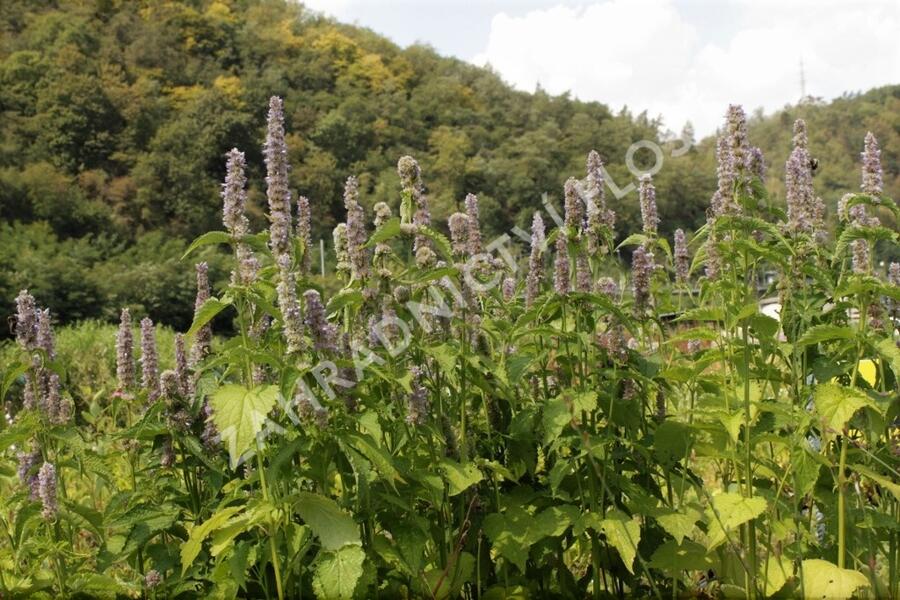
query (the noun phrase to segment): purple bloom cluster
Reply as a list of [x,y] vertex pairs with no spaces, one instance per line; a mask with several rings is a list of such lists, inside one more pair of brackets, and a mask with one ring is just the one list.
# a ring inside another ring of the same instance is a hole
[[135,384],[134,341],[133,338],[131,317],[128,309],[124,308],[121,312],[119,326],[116,337],[117,379],[118,389],[123,392],[133,388]]
[[588,257],[584,253],[579,253],[576,257],[576,289],[578,292],[587,293],[591,291],[593,278]]
[[813,189],[811,159],[808,149],[808,142],[805,122],[800,118],[794,124],[794,147],[785,166],[785,178],[786,196],[788,211],[788,229],[821,237],[824,218],[824,204],[821,199],[816,196]]
[[42,515],[45,520],[50,521],[54,520],[58,512],[56,470],[55,466],[51,463],[44,462],[38,474],[37,480],[38,484],[38,495],[42,504]]
[[649,174],[645,174],[641,177],[639,189],[640,205],[643,227],[643,231],[646,235],[655,236],[657,232],[659,221],[657,210],[655,187],[652,182],[652,178]]
[[266,179],[270,226],[270,246],[275,257],[290,252],[291,216],[291,194],[289,188],[288,174],[289,168],[284,128],[283,100],[274,95],[270,100],[264,153],[267,170]]
[[467,194],[465,201],[465,211],[468,218],[468,238],[467,249],[469,256],[474,256],[482,252],[482,240],[479,219],[480,221],[478,202],[477,196],[473,194]]
[[345,184],[344,199],[346,214],[346,231],[347,251],[351,269],[351,279],[361,280],[367,277],[369,271],[367,251],[365,247],[366,242],[365,217],[363,209],[358,200],[359,196],[359,183],[355,177],[349,176]]
[[616,300],[619,298],[620,292],[618,285],[612,278],[604,276],[598,280],[595,286],[595,291],[600,294],[604,295],[611,299]]
[[315,350],[337,352],[337,327],[327,321],[326,314],[319,292],[313,289],[309,289],[303,293],[306,308],[305,321],[314,344]]
[[178,391],[181,396],[187,398],[193,395],[193,378],[189,368],[185,347],[184,335],[180,333],[175,335],[174,344],[175,364],[174,373],[176,377]]
[[526,289],[525,294],[526,306],[530,306],[539,293],[540,283],[542,272],[542,258],[545,245],[546,244],[544,223],[539,213],[535,212],[533,218],[529,262],[529,269],[526,278]]
[[556,254],[554,266],[554,288],[557,294],[562,295],[567,295],[570,291],[570,274],[569,253],[566,238],[561,231],[556,240]]
[[632,286],[636,312],[641,312],[649,305],[650,297],[650,282],[653,274],[657,267],[654,260],[654,255],[643,244],[634,251],[632,258]]
[[883,193],[883,179],[881,162],[880,158],[881,154],[877,140],[871,132],[867,132],[865,137],[864,150],[861,155],[862,159],[862,181],[861,188],[864,193],[877,197]]
[[28,351],[34,350],[37,346],[37,310],[35,300],[26,290],[21,290],[16,299],[17,313],[15,325],[15,331],[18,344],[24,349]]
[[565,182],[564,189],[564,196],[565,226],[567,230],[567,235],[574,235],[580,230],[584,216],[582,212],[581,200],[579,196],[577,180],[571,177]]
[[683,230],[679,228],[674,232],[674,263],[677,282],[683,284],[688,281],[689,267],[689,254],[685,234]]
[[[191,362],[196,365],[201,361],[210,353],[212,340],[212,327],[209,322],[195,332],[191,353]],[[196,263],[196,281],[195,316],[196,317],[205,303],[210,299],[211,293],[208,275],[208,264],[205,262]]]
[[333,241],[336,257],[336,270],[339,275],[343,277],[349,277],[351,269],[347,238],[347,225],[339,222],[333,230]]
[[409,396],[408,401],[408,412],[406,420],[409,424],[420,426],[424,424],[427,420],[430,408],[430,404],[427,389],[422,385],[423,371],[421,367],[417,366],[411,367],[412,379],[412,392]]
[[288,353],[295,353],[303,350],[303,324],[302,313],[297,295],[295,275],[291,268],[291,258],[289,254],[280,254],[276,260],[279,272],[279,279],[276,289],[278,304],[282,314],[283,333],[286,340]]
[[468,248],[469,235],[468,224],[469,218],[465,213],[455,212],[449,218],[448,223],[451,239],[452,251],[455,256],[464,256]]
[[142,354],[140,360],[142,368],[142,386],[148,393],[148,400],[152,402],[158,399],[161,394],[158,361],[158,357],[155,327],[151,318],[145,318],[140,321],[141,331],[141,346]]
[[297,220],[296,233],[301,245],[302,251],[302,259],[300,263],[300,270],[302,274],[308,275],[311,270],[312,248],[311,225],[311,211],[309,199],[305,196],[300,195],[297,201]]
[[852,268],[854,273],[861,274],[868,274],[870,271],[870,257],[869,242],[864,239],[856,239],[851,243],[852,253]]

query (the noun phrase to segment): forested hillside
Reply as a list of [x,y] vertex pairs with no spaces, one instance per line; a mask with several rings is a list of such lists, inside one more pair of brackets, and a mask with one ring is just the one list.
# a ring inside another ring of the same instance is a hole
[[[421,162],[436,221],[443,222],[470,191],[479,195],[484,226],[492,233],[526,223],[544,191],[559,201],[565,177],[583,174],[585,154],[596,148],[620,188],[635,179],[625,167],[625,151],[636,140],[660,141],[659,123],[648,117],[540,92],[528,94],[511,90],[495,73],[438,55],[423,45],[403,49],[370,31],[333,22],[284,0],[78,1],[5,0],[0,17],[0,314],[11,314],[13,296],[27,284],[62,321],[88,317],[110,318],[117,307],[130,305],[157,320],[184,328],[190,319],[191,274],[177,265],[186,245],[197,233],[218,227],[225,152],[235,145],[248,154],[251,222],[256,229],[264,226],[262,155],[264,109],[271,94],[284,97],[293,192],[312,199],[314,237],[327,239],[342,214],[342,182],[352,173],[360,178],[363,205],[369,210],[377,201],[397,202],[396,158],[409,153]],[[810,124],[811,149],[820,162],[818,189],[833,207],[837,187],[854,188],[852,158],[858,156],[866,129],[872,129],[882,142],[887,194],[898,196],[898,86],[822,105],[808,103],[772,117],[751,122],[751,142],[762,147],[771,167],[769,188],[778,195],[794,117],[803,115]],[[710,140],[666,163],[656,177],[663,234],[699,225],[715,183]],[[634,230],[640,218],[635,192],[616,201],[622,231]],[[213,280],[226,277],[209,251]]]

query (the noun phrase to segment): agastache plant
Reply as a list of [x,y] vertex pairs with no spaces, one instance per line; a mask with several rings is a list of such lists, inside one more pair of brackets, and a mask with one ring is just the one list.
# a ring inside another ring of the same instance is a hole
[[[215,303],[205,281],[198,288],[190,334],[215,317],[217,338],[198,365],[191,359],[187,335],[141,321],[141,385],[136,384],[131,314],[123,309],[116,338],[116,375],[104,376],[107,355],[72,365],[73,336],[51,327],[51,313],[25,291],[16,296],[15,336],[2,378],[7,414],[0,436],[0,473],[0,508],[0,583],[1,597],[296,598],[493,598],[900,597],[894,480],[899,265],[892,261],[899,238],[890,227],[898,210],[885,185],[877,197],[865,189],[844,195],[833,236],[813,191],[806,126],[798,124],[784,194],[770,197],[742,108],[732,106],[717,146],[718,180],[705,226],[694,232],[660,222],[650,177],[630,197],[641,204],[642,225],[616,245],[599,154],[588,154],[586,178],[566,183],[566,222],[548,235],[541,212],[532,214],[530,248],[511,235],[488,241],[492,220],[480,220],[473,195],[445,222],[430,219],[419,165],[408,156],[398,162],[399,199],[376,177],[373,223],[367,225],[353,179],[348,187],[346,222],[338,225],[319,274],[309,273],[309,202],[298,199],[296,231],[292,233],[285,155],[282,104],[275,99],[266,140],[267,194],[276,200],[268,236],[247,231],[247,176],[257,172],[238,151],[229,151],[222,195],[225,232],[206,234],[190,245],[188,255],[213,242],[231,245],[233,278],[218,285]],[[863,181],[874,181],[874,141],[863,154]],[[692,257],[708,276],[691,278]],[[128,298],[134,305],[158,308],[150,299]],[[436,198],[461,200],[444,189]],[[311,199],[326,208],[336,198]]]

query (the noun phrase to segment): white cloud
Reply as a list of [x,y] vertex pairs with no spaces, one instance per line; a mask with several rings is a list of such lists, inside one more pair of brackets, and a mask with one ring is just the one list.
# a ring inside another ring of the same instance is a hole
[[[799,61],[804,60],[808,93],[829,98],[842,93],[900,81],[900,46],[895,39],[900,27],[900,3],[731,2],[727,17],[721,3],[709,3],[704,11],[694,11],[696,24],[687,19],[673,0],[609,0],[579,8],[562,6],[531,11],[515,18],[501,12],[494,17],[486,50],[472,60],[478,64],[488,63],[516,88],[532,91],[537,83],[551,93],[571,92],[580,99],[601,101],[616,109],[626,104],[634,113],[646,109],[652,116],[663,115],[667,126],[677,131],[687,119],[692,121],[699,135],[711,133],[719,125],[728,103],[742,103],[749,112],[760,106],[769,112],[799,98]],[[735,31],[719,43],[709,30],[718,22]],[[724,19],[739,17],[738,26]]]

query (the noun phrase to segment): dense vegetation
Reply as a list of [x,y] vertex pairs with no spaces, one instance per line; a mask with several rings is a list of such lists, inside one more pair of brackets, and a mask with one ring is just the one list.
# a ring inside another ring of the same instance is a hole
[[[572,99],[511,91],[496,75],[416,45],[403,50],[373,32],[328,21],[287,0],[146,1],[5,0],[0,15],[0,237],[0,315],[12,314],[11,298],[26,284],[65,322],[88,317],[113,320],[112,307],[125,305],[178,328],[190,323],[190,277],[176,262],[190,239],[217,223],[224,152],[237,144],[247,153],[251,182],[247,214],[256,228],[264,225],[259,141],[265,100],[274,93],[284,97],[290,131],[291,189],[312,199],[314,239],[325,238],[341,217],[343,180],[350,174],[360,174],[361,202],[367,208],[391,199],[398,184],[393,157],[414,153],[428,174],[433,215],[441,221],[457,209],[467,192],[478,193],[485,231],[493,233],[526,226],[543,192],[560,201],[564,174],[577,171],[587,149],[596,148],[618,188],[637,181],[625,166],[626,150],[635,141],[668,139],[654,119]],[[852,163],[863,135],[871,129],[883,143],[886,191],[897,196],[900,88],[894,86],[827,104],[811,100],[768,119],[752,118],[750,128],[766,156],[786,156],[794,117],[805,117],[813,126],[810,148],[822,165],[819,190],[832,210],[841,191],[855,186]],[[666,166],[656,177],[663,234],[700,224],[714,187],[714,139],[673,159],[684,141],[664,143]],[[639,226],[636,192],[615,201],[623,231]],[[227,280],[227,271],[212,253],[206,256],[215,282]],[[780,160],[772,162],[772,196],[782,198]],[[645,150],[637,159],[653,161]]]
[[[420,166],[410,155],[399,158],[397,196],[365,210],[356,176],[344,183],[344,219],[333,231],[338,291],[325,291],[311,279],[315,203],[291,195],[283,102],[270,99],[264,153],[268,229],[256,232],[246,214],[257,169],[236,149],[228,152],[222,193],[222,228],[197,237],[188,254],[223,245],[231,250],[230,279],[211,290],[207,263],[197,263],[193,322],[183,336],[159,329],[150,318],[123,309],[112,356],[112,327],[88,322],[55,338],[50,313],[25,289],[16,296],[15,349],[8,352],[0,391],[9,415],[0,432],[0,592],[11,597],[292,598],[508,598],[713,597],[900,598],[898,435],[900,356],[900,264],[874,265],[874,244],[897,246],[900,236],[875,213],[896,219],[900,209],[886,193],[878,141],[871,133],[862,142],[862,184],[840,198],[837,219],[827,223],[824,203],[814,188],[806,124],[797,120],[785,175],[786,211],[767,194],[760,154],[750,145],[744,111],[733,105],[717,145],[717,186],[700,229],[663,236],[654,181],[646,175],[639,184],[640,230],[627,236],[608,202],[600,155],[589,153],[584,178],[565,180],[563,213],[534,212],[528,249],[517,237],[493,240],[481,226],[479,197],[472,195],[447,220],[449,239],[438,230]],[[759,294],[780,299],[778,319],[760,310]],[[214,336],[214,316],[230,319],[234,334]],[[622,274],[617,247],[632,250],[630,274]]]

